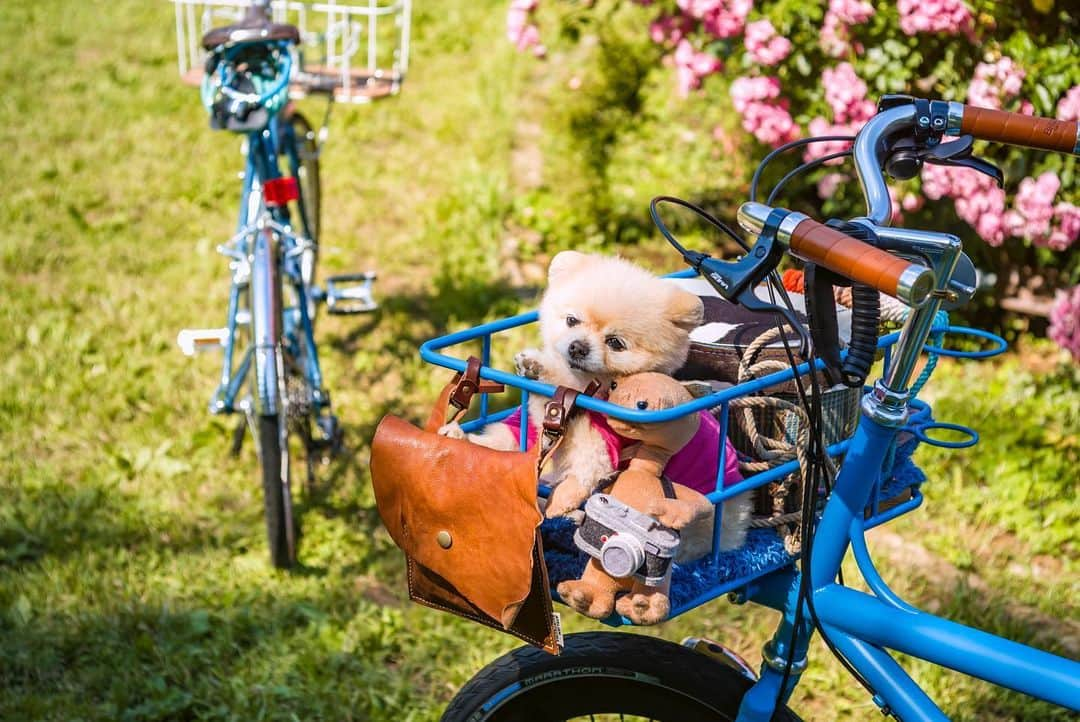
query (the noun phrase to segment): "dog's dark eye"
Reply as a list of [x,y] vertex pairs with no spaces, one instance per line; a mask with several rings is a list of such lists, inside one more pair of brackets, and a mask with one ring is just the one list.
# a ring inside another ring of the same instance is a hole
[[608,347],[615,351],[622,351],[627,348],[626,344],[618,337],[610,336],[605,339],[605,342]]
[[566,325],[569,327],[573,327],[580,324],[580,320],[572,315],[566,316]]
[[648,408],[648,401],[640,400],[636,402],[637,409],[644,410]]
[[610,384],[610,390],[615,390],[617,387],[617,383],[616,381],[612,381]]

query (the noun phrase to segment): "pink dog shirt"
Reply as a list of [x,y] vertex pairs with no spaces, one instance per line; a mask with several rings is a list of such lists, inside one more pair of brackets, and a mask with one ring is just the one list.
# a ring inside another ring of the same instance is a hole
[[[716,491],[716,479],[719,460],[719,450],[720,424],[713,415],[701,410],[699,429],[689,442],[670,459],[664,470],[664,474],[673,481],[706,494]],[[608,424],[604,415],[588,410],[589,419],[593,427],[604,439],[612,464],[616,468],[624,469],[627,465],[620,457],[623,449],[639,442],[618,435]],[[738,468],[736,452],[730,441],[725,439],[726,448],[723,486],[727,487],[743,480]],[[511,428],[516,437],[520,439],[521,409],[519,408],[501,422]],[[530,449],[536,444],[538,434],[536,428],[530,424],[528,430],[527,445]]]

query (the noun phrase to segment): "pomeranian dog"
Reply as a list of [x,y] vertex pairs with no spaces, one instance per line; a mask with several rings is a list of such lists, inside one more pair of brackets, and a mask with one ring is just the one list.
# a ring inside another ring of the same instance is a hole
[[[518,374],[554,385],[582,390],[595,379],[606,389],[614,378],[642,372],[674,373],[685,362],[689,348],[689,332],[703,322],[703,305],[699,298],[623,259],[565,251],[556,255],[549,266],[548,284],[539,312],[543,348],[524,350],[515,357]],[[553,477],[544,479],[555,486],[545,511],[548,517],[561,516],[578,508],[604,479],[614,473],[619,457],[600,427],[603,422],[589,414],[577,414],[568,425],[564,440],[553,456]],[[515,422],[488,425],[480,434],[467,435],[471,441],[494,449],[515,450],[519,445],[520,415]],[[535,438],[547,399],[533,394],[529,407],[529,437]],[[453,422],[440,429],[441,434],[458,438],[466,437],[460,426]]]

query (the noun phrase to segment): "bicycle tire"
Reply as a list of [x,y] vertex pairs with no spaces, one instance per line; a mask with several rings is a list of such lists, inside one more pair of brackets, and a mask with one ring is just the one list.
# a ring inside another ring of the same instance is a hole
[[[753,683],[734,669],[690,649],[659,638],[612,632],[590,632],[568,635],[563,653],[557,657],[532,647],[519,648],[495,660],[471,679],[456,695],[445,711],[441,722],[553,722],[605,714],[634,715],[642,719],[672,722],[735,720],[741,700]],[[799,718],[785,706],[774,714],[772,722],[798,722]]]
[[[291,535],[287,522],[286,505],[288,501],[285,490],[281,474],[282,449],[280,428],[281,418],[277,415],[256,415],[256,432],[258,436],[259,465],[263,494],[265,519],[270,556],[273,566],[283,569],[291,568],[296,562],[295,546],[295,528]],[[294,542],[290,545],[290,535]]]

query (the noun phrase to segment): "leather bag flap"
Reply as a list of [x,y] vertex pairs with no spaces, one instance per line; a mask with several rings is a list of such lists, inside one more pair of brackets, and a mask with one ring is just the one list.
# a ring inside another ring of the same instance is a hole
[[536,531],[542,519],[536,500],[537,458],[532,454],[493,450],[459,439],[447,438],[422,430],[397,417],[387,416],[380,422],[372,443],[371,472],[379,513],[392,537],[411,559],[451,585],[468,602],[509,630],[530,592],[535,572]]

